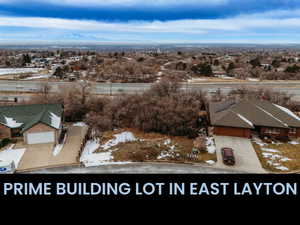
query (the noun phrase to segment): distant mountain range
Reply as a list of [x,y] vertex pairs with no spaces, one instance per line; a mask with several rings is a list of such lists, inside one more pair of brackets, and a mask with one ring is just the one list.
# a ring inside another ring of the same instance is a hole
[[118,51],[135,50],[139,51],[148,50],[153,50],[157,49],[170,51],[175,50],[181,49],[190,50],[209,48],[247,48],[270,49],[300,49],[300,44],[241,44],[239,43],[235,44],[229,43],[231,44],[225,43],[213,43],[215,44],[210,43],[204,44],[205,43],[197,44],[198,43],[193,44],[189,43],[189,44],[180,43],[166,44],[123,44],[118,43],[112,44],[107,44],[103,43],[99,44],[47,44],[8,44],[0,43],[0,49],[7,49],[30,50],[28,49],[36,50],[34,49],[42,50],[53,49],[51,50],[60,49],[90,50],[103,51]]

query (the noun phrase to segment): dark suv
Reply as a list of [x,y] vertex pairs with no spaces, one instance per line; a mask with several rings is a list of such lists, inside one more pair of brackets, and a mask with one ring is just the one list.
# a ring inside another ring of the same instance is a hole
[[223,162],[224,164],[232,166],[235,165],[235,160],[234,153],[233,149],[229,148],[222,148],[221,151],[222,152]]

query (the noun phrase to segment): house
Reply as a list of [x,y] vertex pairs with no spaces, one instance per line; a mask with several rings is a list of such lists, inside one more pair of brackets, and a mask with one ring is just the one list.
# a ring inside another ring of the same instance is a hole
[[58,104],[34,104],[30,105],[25,105],[3,106],[0,107],[0,139],[7,138],[23,138],[25,144],[58,143],[62,128],[63,109],[62,105]]
[[214,129],[214,134],[224,136],[232,136],[250,138],[253,133],[264,136],[269,136],[277,138],[300,137],[300,118],[288,109],[264,100],[243,100],[239,102],[229,101],[218,103],[209,103],[209,112],[210,122]]

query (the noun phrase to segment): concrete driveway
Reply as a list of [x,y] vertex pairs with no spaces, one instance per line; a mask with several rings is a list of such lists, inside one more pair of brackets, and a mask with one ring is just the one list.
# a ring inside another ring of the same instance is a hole
[[[254,149],[250,140],[245,138],[232,137],[226,136],[215,136],[215,142],[217,150],[217,162],[214,167],[225,169],[231,168],[231,169],[239,171],[244,171],[250,173],[266,173],[266,172],[262,167],[260,162]],[[234,149],[234,153],[236,161],[236,165],[234,166],[227,166],[223,164],[223,162],[221,153],[221,149],[225,147],[229,147],[233,149]]]
[[28,171],[37,169],[58,167],[65,166],[78,165],[79,163],[78,159],[79,155],[80,149],[81,144],[87,131],[87,127],[78,127],[70,126],[67,135],[68,135],[65,143],[60,153],[56,156],[53,155],[53,148],[54,148],[53,144],[46,144],[26,145],[19,146],[17,147],[27,148],[20,163],[17,171]]

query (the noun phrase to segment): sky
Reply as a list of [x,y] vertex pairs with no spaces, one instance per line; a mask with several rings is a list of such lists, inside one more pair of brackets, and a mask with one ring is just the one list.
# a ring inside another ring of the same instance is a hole
[[0,42],[9,44],[16,43],[131,43],[139,44],[176,43],[245,43],[278,44],[289,44],[300,43],[300,0],[0,0]]

